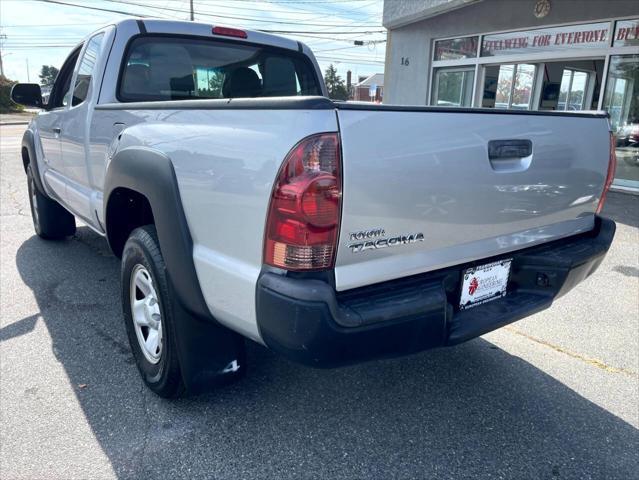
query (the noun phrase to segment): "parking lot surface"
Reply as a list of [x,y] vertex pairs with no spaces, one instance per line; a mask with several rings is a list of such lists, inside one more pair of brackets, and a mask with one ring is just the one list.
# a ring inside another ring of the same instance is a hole
[[609,254],[597,273],[546,311],[458,347],[431,351],[405,358],[373,362],[335,370],[315,370],[293,364],[254,344],[248,346],[248,374],[242,381],[206,395],[174,401],[161,400],[145,388],[137,372],[127,340],[120,307],[118,260],[110,254],[106,241],[82,225],[72,239],[49,243],[34,236],[19,148],[24,126],[0,126],[1,228],[0,277],[0,477],[4,479],[211,478],[275,479],[296,478],[528,478],[631,479],[639,476],[639,197],[611,193],[605,212],[619,223],[616,237]]

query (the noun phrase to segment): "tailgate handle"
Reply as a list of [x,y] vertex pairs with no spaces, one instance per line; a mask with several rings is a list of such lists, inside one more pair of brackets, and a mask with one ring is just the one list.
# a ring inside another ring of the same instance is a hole
[[532,155],[532,141],[525,139],[524,140],[518,139],[509,139],[507,140],[491,140],[488,144],[488,155],[490,160],[501,159],[510,159],[523,158]]

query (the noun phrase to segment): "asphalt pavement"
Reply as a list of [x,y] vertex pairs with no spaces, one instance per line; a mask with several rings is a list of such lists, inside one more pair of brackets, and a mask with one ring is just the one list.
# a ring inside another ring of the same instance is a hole
[[617,235],[609,254],[597,273],[546,311],[462,345],[398,359],[379,361],[333,370],[317,370],[296,365],[253,343],[248,348],[248,376],[239,382],[209,394],[173,401],[162,400],[145,388],[137,372],[125,332],[119,300],[119,261],[110,254],[105,240],[82,225],[74,237],[62,242],[45,242],[34,235],[19,149],[23,126],[0,126],[0,479],[218,478],[222,479],[353,478],[639,479],[639,197],[610,193],[606,213],[618,222]]

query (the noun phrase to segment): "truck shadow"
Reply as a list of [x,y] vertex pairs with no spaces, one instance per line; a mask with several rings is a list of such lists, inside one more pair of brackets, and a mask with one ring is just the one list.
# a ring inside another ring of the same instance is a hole
[[[238,383],[206,395],[169,402],[155,396],[144,388],[136,369],[127,340],[120,309],[118,260],[109,254],[105,241],[86,228],[80,228],[74,239],[59,243],[45,242],[34,236],[22,244],[17,254],[17,266],[23,280],[32,290],[52,340],[54,353],[63,366],[89,425],[119,478],[175,477],[214,478],[332,478],[485,477],[491,475],[519,478],[581,477],[604,478],[632,478],[638,470],[639,431],[532,365],[481,339],[453,348],[433,351],[406,358],[382,361],[334,370],[315,370],[293,364],[252,343],[248,348],[248,376]],[[38,317],[33,315],[0,332],[2,339],[30,334]]]

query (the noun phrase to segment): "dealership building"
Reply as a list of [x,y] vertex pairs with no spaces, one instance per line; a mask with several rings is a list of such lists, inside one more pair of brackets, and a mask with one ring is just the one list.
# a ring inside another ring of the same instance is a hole
[[478,107],[504,109],[569,111],[588,110],[604,110],[608,112],[616,135],[617,172],[614,184],[617,189],[639,192],[639,0],[385,0],[383,22],[388,31],[385,70],[384,103],[460,107]]

